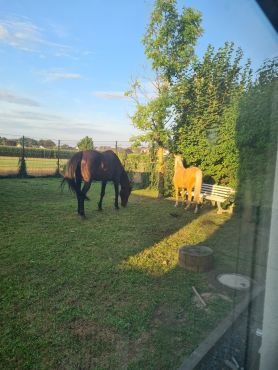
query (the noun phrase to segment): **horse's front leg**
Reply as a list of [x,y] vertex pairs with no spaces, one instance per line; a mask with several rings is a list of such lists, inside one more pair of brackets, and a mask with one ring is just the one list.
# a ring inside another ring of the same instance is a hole
[[185,209],[188,210],[190,207],[192,199],[192,189],[187,189],[188,198],[186,202],[185,203],[186,207],[185,205]]
[[175,199],[176,197],[175,207],[178,207],[179,193],[179,188],[175,188]]
[[115,209],[119,209],[118,201],[119,191],[119,182],[115,181],[114,183],[115,195]]
[[91,185],[91,182],[85,182],[81,192],[79,196],[78,197],[78,212],[80,215],[81,216],[85,216],[84,205],[84,201],[86,198],[86,194],[89,190]]
[[98,203],[98,210],[101,211],[102,211],[102,204],[103,198],[105,194],[105,191],[107,182],[103,181],[101,186],[101,190],[100,199]]

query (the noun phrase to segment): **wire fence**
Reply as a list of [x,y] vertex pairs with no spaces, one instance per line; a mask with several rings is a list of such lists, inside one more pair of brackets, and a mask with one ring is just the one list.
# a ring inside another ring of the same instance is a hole
[[[78,150],[77,144],[75,140],[53,139],[37,139],[21,136],[8,134],[0,136],[0,177],[13,176],[17,176],[22,170],[26,175],[33,176],[47,176],[60,175],[63,171],[68,159]],[[148,148],[139,148],[133,149],[130,142],[114,140],[108,141],[93,141],[93,148],[99,151],[112,150],[123,160],[130,170],[145,172],[149,170],[147,163],[146,156],[148,152]],[[140,161],[138,156],[140,154]]]

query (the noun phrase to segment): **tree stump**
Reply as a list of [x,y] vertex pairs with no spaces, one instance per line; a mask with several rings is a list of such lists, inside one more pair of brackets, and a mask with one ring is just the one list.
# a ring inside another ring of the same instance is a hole
[[200,246],[184,246],[179,249],[179,265],[190,271],[199,272],[203,272],[208,271],[212,268],[213,258],[213,253],[212,249],[206,246]]

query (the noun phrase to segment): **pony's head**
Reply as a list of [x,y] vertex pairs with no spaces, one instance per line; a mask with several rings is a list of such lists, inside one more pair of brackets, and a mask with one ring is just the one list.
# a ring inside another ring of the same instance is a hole
[[176,155],[174,156],[175,160],[175,168],[180,167],[184,167],[183,164],[183,160],[181,155]]
[[126,185],[128,186],[121,186],[120,195],[121,201],[121,205],[124,207],[126,207],[132,189],[130,185]]

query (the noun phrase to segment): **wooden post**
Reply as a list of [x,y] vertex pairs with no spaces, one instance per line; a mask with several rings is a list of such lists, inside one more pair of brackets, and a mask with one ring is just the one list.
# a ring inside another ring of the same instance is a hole
[[164,149],[163,147],[159,147],[157,153],[157,163],[158,181],[158,197],[163,197],[164,195],[164,174],[165,170],[164,161]]

